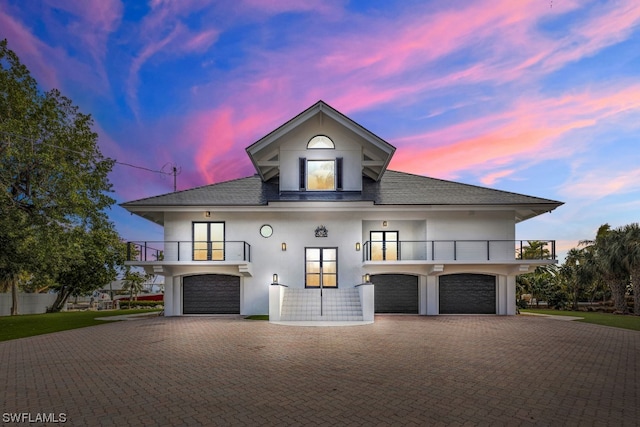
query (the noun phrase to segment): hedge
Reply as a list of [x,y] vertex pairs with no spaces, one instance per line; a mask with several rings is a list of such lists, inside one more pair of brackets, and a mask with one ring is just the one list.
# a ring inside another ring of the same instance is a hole
[[163,301],[120,301],[119,304],[120,309],[137,308],[137,307],[144,308],[154,308],[158,306],[164,307]]

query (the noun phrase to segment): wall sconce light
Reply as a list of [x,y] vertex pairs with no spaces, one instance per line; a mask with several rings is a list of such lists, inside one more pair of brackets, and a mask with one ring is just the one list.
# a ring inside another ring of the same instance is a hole
[[370,280],[371,278],[369,273],[368,273],[364,275],[364,282],[366,283],[370,283]]
[[284,241],[281,245],[281,249],[282,251],[286,251],[287,250],[287,246],[285,242]]
[[205,211],[204,213],[204,217],[209,218],[211,217],[211,212],[209,211]]
[[383,221],[382,224],[383,227],[387,227],[388,226],[388,222],[387,221]]
[[355,249],[356,251],[360,251],[361,250],[361,246],[360,242],[357,242],[355,245]]
[[277,284],[278,282],[278,274],[273,274],[273,283]]

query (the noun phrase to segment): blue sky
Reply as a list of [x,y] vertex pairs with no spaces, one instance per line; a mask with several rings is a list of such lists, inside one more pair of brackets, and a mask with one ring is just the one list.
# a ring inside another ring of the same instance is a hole
[[[517,225],[518,239],[556,239],[561,252],[575,246],[579,240],[592,238],[598,226],[608,221],[613,227],[639,221],[640,201],[640,2],[628,0],[612,1],[564,0],[419,1],[245,0],[214,2],[201,0],[99,1],[80,0],[31,2],[0,0],[0,35],[20,57],[44,89],[58,88],[94,118],[102,152],[118,160],[157,170],[170,163],[180,166],[179,189],[250,175],[254,171],[243,149],[320,98],[397,147],[391,169],[544,197],[565,202],[557,211]],[[116,165],[111,176],[118,202],[169,192],[174,184],[170,177]],[[111,215],[124,239],[161,240],[161,229],[114,206]]]

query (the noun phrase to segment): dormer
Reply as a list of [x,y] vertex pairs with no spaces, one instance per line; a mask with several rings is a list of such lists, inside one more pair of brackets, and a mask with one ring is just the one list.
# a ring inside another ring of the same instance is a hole
[[362,191],[362,176],[378,181],[386,169],[395,150],[393,146],[345,116],[322,101],[317,103],[250,146],[246,150],[262,180],[266,181],[279,177],[280,191],[311,192]]

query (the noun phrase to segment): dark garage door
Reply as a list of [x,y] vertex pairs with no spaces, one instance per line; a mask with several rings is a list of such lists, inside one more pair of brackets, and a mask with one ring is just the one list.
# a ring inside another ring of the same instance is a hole
[[375,313],[399,313],[416,314],[419,312],[418,293],[418,277],[416,276],[397,274],[381,274],[371,276],[371,282],[375,285],[374,292],[375,298],[374,307]]
[[224,275],[199,275],[197,276],[188,276],[183,278],[183,314],[240,314],[240,278],[236,276]]
[[475,274],[456,274],[454,275],[445,275],[439,277],[439,310],[440,314],[496,314],[496,285],[495,276]]

